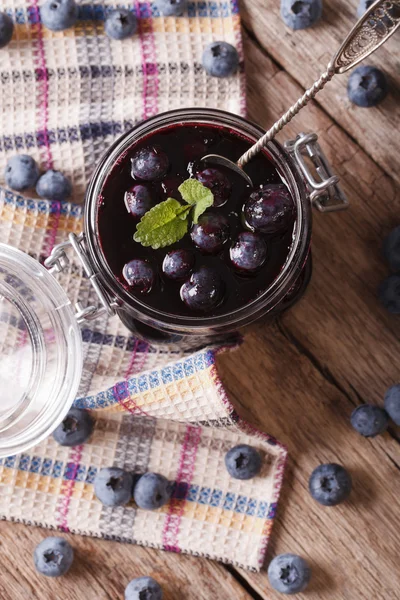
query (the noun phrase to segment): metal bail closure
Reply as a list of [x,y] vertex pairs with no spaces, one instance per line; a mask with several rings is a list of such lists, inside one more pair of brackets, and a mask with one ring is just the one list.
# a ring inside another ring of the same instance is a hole
[[99,306],[90,305],[86,307],[82,306],[81,302],[75,303],[75,315],[78,323],[82,323],[86,320],[94,320],[103,314],[107,314],[111,316],[115,314],[115,310],[118,306],[116,298],[112,299],[103,288],[98,279],[98,275],[93,270],[87,257],[84,245],[84,237],[83,233],[77,235],[70,233],[68,237],[68,241],[58,244],[54,247],[50,255],[44,262],[45,267],[52,273],[61,273],[69,264],[69,259],[65,250],[72,247],[79,259],[84,269],[85,273],[96,293],[100,302]]
[[[332,169],[318,142],[318,136],[314,133],[300,133],[295,140],[289,140],[284,143],[284,147],[290,154],[300,169],[306,180],[310,195],[310,199],[313,205],[321,212],[332,212],[346,209],[350,204],[339,184],[339,178],[333,174]],[[306,161],[306,157],[310,160],[307,162],[313,165],[315,173],[312,173],[309,166]]]

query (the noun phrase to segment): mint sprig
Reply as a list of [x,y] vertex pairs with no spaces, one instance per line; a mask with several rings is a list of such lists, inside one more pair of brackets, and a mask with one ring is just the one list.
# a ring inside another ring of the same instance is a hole
[[200,215],[204,213],[206,209],[212,206],[214,198],[211,190],[195,179],[188,179],[181,184],[178,189],[183,199],[188,204],[182,204],[175,199],[170,198],[158,204],[146,212],[138,224],[134,236],[134,240],[144,246],[156,249],[171,245],[180,240],[187,233],[189,225],[188,219],[192,211],[192,223],[197,223]]

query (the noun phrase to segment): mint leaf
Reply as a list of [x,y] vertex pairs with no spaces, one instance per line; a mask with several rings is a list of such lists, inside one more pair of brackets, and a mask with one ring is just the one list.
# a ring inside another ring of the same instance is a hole
[[183,182],[178,189],[181,194],[183,199],[190,205],[194,205],[193,216],[193,223],[197,223],[200,215],[204,213],[206,209],[213,205],[214,197],[210,189],[197,180],[191,178]]
[[176,200],[172,198],[168,198],[167,200],[158,204],[146,212],[138,224],[134,236],[134,240],[144,246],[150,246],[154,249],[161,248],[172,244],[180,240],[186,233],[188,229],[188,223],[187,218],[191,209],[190,205],[182,205]]

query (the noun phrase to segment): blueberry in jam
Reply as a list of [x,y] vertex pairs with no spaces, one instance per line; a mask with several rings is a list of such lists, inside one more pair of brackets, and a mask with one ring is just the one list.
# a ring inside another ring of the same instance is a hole
[[229,222],[225,215],[217,213],[207,212],[201,216],[197,224],[193,225],[190,235],[194,243],[201,252],[212,254],[216,254],[222,250],[223,246],[229,238]]
[[152,267],[147,261],[139,259],[133,259],[124,265],[122,272],[123,278],[131,288],[140,293],[149,293],[154,283],[154,272]]
[[196,179],[211,190],[214,196],[214,201],[213,206],[219,207],[226,203],[231,194],[231,183],[226,175],[216,168],[208,168],[201,171],[196,174]]
[[263,238],[258,234],[246,231],[241,233],[240,233],[236,241],[230,251],[230,256],[233,266],[239,271],[251,273],[257,270],[262,266],[266,259],[268,254],[267,245]]
[[158,145],[152,145],[152,146],[139,149],[131,158],[131,174],[133,178],[146,181],[151,181],[160,179],[167,173],[169,166],[168,156],[166,154]]
[[[267,290],[283,269],[291,249],[296,218],[294,202],[276,167],[265,152],[261,152],[246,165],[246,170],[253,182],[253,188],[240,175],[225,166],[205,164],[200,159],[206,154],[219,154],[235,161],[250,147],[251,141],[238,135],[227,127],[186,122],[162,128],[145,136],[120,156],[110,171],[102,187],[97,217],[97,227],[101,249],[109,270],[132,298],[159,312],[182,317],[213,317],[230,313],[243,307],[255,300]],[[175,199],[168,204],[179,212],[181,220],[187,219],[187,229],[177,242],[154,249],[133,239],[139,225],[169,198]],[[213,193],[213,200],[197,218],[178,188],[189,178],[196,180]]]
[[125,205],[127,210],[135,219],[140,220],[144,215],[153,205],[152,198],[150,192],[146,186],[139,184],[134,185],[125,192],[124,199]]
[[267,234],[277,234],[283,232],[288,229],[293,221],[293,216],[294,208],[293,201],[287,189],[284,185],[264,185],[259,189],[252,192],[244,207],[244,218],[247,225],[253,230]]
[[211,267],[204,266],[194,273],[189,280],[182,285],[181,290],[181,297],[184,303],[192,310],[204,312],[208,312],[218,305],[222,301],[224,290],[224,285],[217,271]]
[[167,253],[162,264],[162,270],[165,276],[171,279],[178,281],[189,277],[195,263],[194,253],[187,249],[176,249],[178,250],[173,250]]

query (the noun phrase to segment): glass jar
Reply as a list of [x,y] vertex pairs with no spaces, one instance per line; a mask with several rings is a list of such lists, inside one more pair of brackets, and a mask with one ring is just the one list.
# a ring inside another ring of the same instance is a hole
[[[97,216],[98,200],[103,183],[113,165],[127,149],[149,133],[178,123],[211,124],[226,128],[253,143],[264,133],[259,127],[240,117],[220,111],[205,109],[186,109],[168,112],[141,123],[118,139],[105,153],[94,173],[87,189],[84,217],[84,230],[80,235],[70,234],[68,240],[56,246],[45,263],[47,269],[29,256],[5,244],[0,244],[0,400],[0,458],[22,452],[50,434],[65,416],[77,393],[82,371],[82,342],[78,324],[95,319],[103,313],[116,314],[137,335],[153,343],[177,342],[186,348],[195,348],[235,332],[243,326],[264,316],[275,315],[288,308],[297,301],[306,288],[311,275],[311,257],[310,250],[312,205],[323,211],[339,210],[347,206],[347,202],[318,144],[316,134],[301,134],[283,147],[276,141],[270,142],[265,151],[287,185],[295,202],[297,215],[292,245],[286,263],[277,278],[257,299],[232,312],[213,317],[182,317],[158,311],[133,296],[115,279],[102,253],[97,232]],[[64,291],[52,274],[67,267],[70,248],[76,253],[98,297],[98,305],[83,306],[79,301],[73,308]],[[309,168],[309,163],[313,164],[313,173]]]
[[[305,289],[311,274],[310,246],[311,234],[311,206],[313,202],[323,211],[341,209],[348,204],[338,185],[338,178],[332,175],[330,168],[318,144],[316,134],[301,134],[298,139],[285,143],[285,148],[275,141],[271,141],[265,151],[287,185],[296,205],[297,217],[292,245],[285,266],[270,286],[252,302],[232,312],[212,317],[203,316],[185,317],[156,310],[124,288],[111,271],[103,254],[99,239],[97,221],[98,200],[104,183],[114,164],[136,143],[148,135],[177,124],[203,125],[208,124],[226,129],[249,141],[249,146],[263,134],[262,128],[238,116],[218,110],[206,109],[183,109],[168,112],[146,120],[118,139],[105,153],[98,165],[87,188],[84,217],[84,234],[73,243],[87,268],[87,272],[99,291],[102,309],[118,313],[121,319],[135,334],[152,342],[181,341],[196,338],[196,344],[236,330],[255,320],[270,314],[277,314],[297,301]],[[305,153],[313,163],[320,180],[315,180],[304,159]],[[54,257],[46,263],[53,266],[57,258],[57,248]]]

